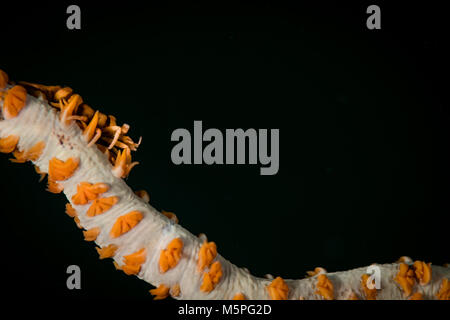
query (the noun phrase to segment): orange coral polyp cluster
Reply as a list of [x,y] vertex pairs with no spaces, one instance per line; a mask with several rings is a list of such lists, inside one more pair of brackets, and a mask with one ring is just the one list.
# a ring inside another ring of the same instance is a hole
[[47,188],[46,190],[52,193],[57,194],[62,192],[63,190],[63,186],[60,184],[56,182],[49,179],[48,182]]
[[95,227],[83,232],[83,234],[86,241],[95,241],[100,233],[101,232],[100,228],[96,227]]
[[121,267],[124,272],[128,275],[136,275],[140,272],[141,268],[141,265],[145,262],[146,258],[146,252],[145,248],[143,248],[139,250],[138,251],[126,256],[124,256],[124,265]]
[[432,275],[431,263],[426,263],[422,261],[415,261],[412,266],[410,266],[404,263],[400,263],[398,272],[394,280],[400,285],[404,293],[404,297],[409,297],[412,293],[413,288],[416,282],[422,286],[427,285],[431,281]]
[[0,152],[3,153],[9,153],[13,152],[16,148],[19,141],[19,137],[15,135],[10,135],[4,138],[0,138]]
[[80,161],[76,158],[70,158],[64,161],[53,157],[49,162],[49,167],[48,171],[49,179],[53,181],[62,181],[66,180],[72,176],[78,167]]
[[221,264],[219,261],[215,261],[210,267],[209,271],[204,273],[202,283],[200,289],[202,291],[207,293],[212,291],[217,285],[222,277],[223,273]]
[[210,266],[212,262],[215,258],[217,255],[217,247],[215,243],[213,242],[209,242],[205,241],[202,245],[199,251],[198,256],[198,270],[201,271]]
[[439,290],[436,295],[437,299],[440,300],[450,300],[450,283],[449,279],[445,278],[444,278],[441,283]]
[[102,183],[97,183],[93,184],[88,182],[82,182],[77,185],[77,193],[72,196],[72,202],[76,205],[84,205],[93,200],[97,199],[99,195],[109,190],[109,185]]
[[2,112],[5,119],[11,119],[17,116],[26,104],[27,92],[22,86],[16,85],[7,91],[4,100]]
[[116,238],[126,233],[136,226],[143,218],[143,214],[141,212],[137,211],[132,211],[120,217],[119,217],[114,224],[110,232],[111,239],[112,238]]
[[289,288],[285,281],[280,277],[276,277],[266,288],[267,289],[269,293],[270,299],[275,300],[287,300],[289,292]]
[[152,289],[149,291],[152,295],[156,296],[154,298],[154,300],[159,300],[167,298],[169,295],[169,287],[163,284],[161,284],[156,289]]
[[414,270],[410,268],[407,264],[403,263],[400,263],[399,270],[399,271],[395,279],[396,282],[399,283],[403,290],[406,297],[410,296],[412,292],[412,289],[415,283],[415,277]]
[[327,300],[333,300],[334,298],[334,287],[332,283],[329,279],[325,274],[319,274],[317,278],[317,282],[316,286],[317,290],[316,293],[320,295]]
[[112,196],[110,197],[100,198],[93,201],[86,214],[89,217],[93,217],[104,213],[107,211],[114,205],[118,202],[119,198],[116,196]]
[[431,263],[426,263],[422,261],[415,261],[413,265],[413,267],[415,274],[416,278],[421,286],[428,284],[431,280],[432,275],[431,268]]
[[183,241],[179,238],[175,238],[168,244],[166,249],[161,250],[159,261],[159,265],[161,273],[164,273],[176,266],[181,258],[183,246]]
[[97,251],[99,255],[99,259],[103,259],[110,258],[114,256],[116,251],[118,248],[119,247],[113,244],[110,244],[107,246],[101,247],[103,248],[96,247],[96,251]]

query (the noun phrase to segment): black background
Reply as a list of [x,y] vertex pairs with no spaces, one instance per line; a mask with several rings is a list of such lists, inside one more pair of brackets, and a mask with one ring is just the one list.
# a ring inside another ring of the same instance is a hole
[[[195,234],[206,233],[209,239],[216,242],[220,253],[235,264],[247,268],[257,277],[268,273],[285,278],[303,278],[306,271],[321,266],[332,272],[378,263],[389,263],[404,255],[438,264],[449,262],[448,247],[449,141],[448,81],[443,76],[444,9],[436,4],[364,2],[342,4],[338,2],[319,2],[315,5],[272,4],[264,1],[235,5],[179,4],[156,2],[136,3],[78,2],[82,11],[82,30],[66,29],[66,7],[73,2],[1,4],[0,67],[14,80],[70,86],[90,105],[131,125],[131,136],[143,136],[143,143],[133,158],[142,163],[133,170],[126,182],[134,189],[147,189],[154,207],[175,212],[183,226]],[[31,166],[10,163],[7,155],[0,156],[2,208],[2,289],[15,298],[150,298],[150,284],[115,270],[111,261],[100,261],[92,243],[83,242],[82,233],[64,212],[65,197],[48,193]],[[280,128],[280,170],[276,176],[259,176],[259,165],[173,165],[170,159],[172,130],[185,127],[192,132],[194,120],[202,120],[204,128]],[[82,272],[82,290],[66,290],[66,267],[72,264],[80,265]],[[382,12],[382,30],[368,30],[366,9],[369,4],[379,4]]]

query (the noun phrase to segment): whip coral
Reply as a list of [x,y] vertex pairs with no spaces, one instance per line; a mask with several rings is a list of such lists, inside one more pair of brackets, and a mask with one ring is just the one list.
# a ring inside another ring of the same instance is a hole
[[48,191],[55,193],[63,192],[69,201],[66,207],[66,212],[84,232],[85,240],[94,243],[100,259],[112,258],[116,268],[130,275],[134,275],[155,286],[150,292],[157,300],[170,296],[179,299],[328,299],[449,299],[450,268],[419,261],[413,263],[409,259],[390,264],[380,264],[381,284],[380,289],[368,288],[367,268],[359,268],[347,271],[330,273],[321,268],[309,273],[309,277],[300,280],[259,278],[252,275],[246,270],[237,267],[220,255],[217,244],[193,235],[179,224],[176,216],[170,212],[159,212],[147,202],[151,199],[144,190],[133,192],[123,180],[137,163],[132,161],[131,152],[139,147],[140,141],[136,142],[128,136],[129,125],[117,125],[116,119],[88,106],[81,97],[68,87],[38,85],[26,82],[12,83],[5,72],[0,70],[0,152],[13,154],[15,162],[32,162],[41,177],[48,175]]

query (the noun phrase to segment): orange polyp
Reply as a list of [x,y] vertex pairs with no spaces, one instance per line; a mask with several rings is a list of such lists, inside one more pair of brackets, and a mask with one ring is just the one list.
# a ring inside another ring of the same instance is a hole
[[89,142],[87,147],[89,147],[93,145],[100,139],[101,135],[101,129],[97,128],[96,130],[95,128],[95,135]]
[[73,218],[77,216],[77,212],[76,211],[69,202],[68,204],[67,202],[66,207],[66,211],[65,209],[66,214]]
[[59,89],[55,92],[54,97],[54,99],[58,101],[58,100],[65,99],[70,95],[73,93],[73,89],[72,89],[69,87],[65,87],[60,89]]
[[124,150],[118,152],[115,162],[115,165],[113,169],[113,174],[117,177],[121,178],[126,177],[126,168],[127,164],[126,157],[126,151]]
[[237,293],[232,299],[233,300],[246,300],[245,295],[241,293]]
[[319,294],[327,300],[333,300],[334,298],[334,289],[333,285],[326,275],[324,274],[320,274],[317,278],[317,289],[316,294]]
[[122,270],[128,275],[137,275],[141,269],[141,265],[145,262],[146,258],[146,250],[143,248],[138,251],[129,255],[125,256],[124,257],[124,265],[122,266]]
[[209,271],[204,273],[204,275],[200,290],[204,292],[209,292],[213,290],[219,282],[223,274],[221,264],[218,260],[211,265],[211,266]]
[[450,300],[450,283],[449,279],[445,278],[444,278],[441,283],[440,289],[436,295],[437,299],[440,300]]
[[399,283],[402,288],[404,292],[405,297],[407,297],[411,295],[412,289],[415,283],[415,276],[414,272],[408,265],[404,263],[400,263],[399,267],[399,271],[397,275],[394,280],[398,283]]
[[408,299],[411,300],[423,300],[423,296],[420,292],[416,292]]
[[16,85],[7,91],[4,101],[3,108],[3,115],[5,119],[10,119],[16,117],[26,104],[27,94],[26,89],[19,85]]
[[289,287],[281,277],[277,277],[265,288],[268,290],[270,298],[273,300],[287,300],[289,291]]
[[123,270],[125,274],[130,275],[137,275],[139,272],[141,268],[141,266],[137,265],[123,265],[121,268],[122,272]]
[[129,231],[133,228],[143,219],[143,215],[141,212],[137,211],[132,211],[118,218],[114,224],[110,232],[110,236],[113,238],[116,238]]
[[132,151],[136,151],[142,141],[142,137],[141,136],[136,144],[129,136],[121,136],[119,140],[126,144]]
[[22,81],[18,82],[25,87],[29,87],[39,90],[37,91],[42,91],[48,99],[52,100],[56,92],[62,88],[59,86],[49,86],[38,84]]
[[0,90],[5,88],[9,81],[9,77],[8,76],[4,71],[0,69]]
[[43,141],[39,141],[41,142],[38,142],[32,147],[28,150],[24,151],[15,150],[17,151],[12,152],[16,159],[11,159],[11,162],[18,163],[24,163],[27,161],[37,161],[40,157],[45,147],[45,143]]
[[204,273],[203,279],[202,282],[200,289],[202,291],[207,293],[211,292],[214,288],[214,286],[212,282],[211,278],[208,273]]
[[307,271],[307,275],[308,277],[312,277],[319,274],[328,272],[323,268],[321,267],[317,267],[313,270],[315,271]]
[[368,288],[367,283],[367,282],[370,277],[368,274],[363,274],[361,278],[361,285],[365,294],[367,300],[376,300],[377,292],[376,288],[370,289]]
[[0,152],[3,153],[10,153],[14,151],[15,150],[19,140],[19,137],[15,135],[10,135],[4,138],[0,138]]
[[169,212],[162,210],[161,213],[171,220],[175,222],[176,223],[180,222],[179,221],[177,217],[174,212]]
[[148,203],[150,201],[150,197],[148,193],[146,192],[148,191],[142,190],[138,190],[134,192],[135,194],[143,200]]
[[149,291],[152,295],[156,296],[154,298],[154,300],[159,300],[167,298],[169,295],[169,287],[168,287],[163,284],[161,284],[156,289],[152,289]]
[[124,263],[128,265],[140,265],[144,263],[146,259],[146,252],[145,248],[143,248],[129,255],[123,257],[125,258]]
[[[110,144],[106,147],[108,150],[112,149],[116,147],[122,149],[128,149],[132,150],[127,144],[119,140],[114,140],[113,138],[105,137],[107,136],[102,136],[101,140]],[[102,131],[102,133],[105,133],[105,131]]]
[[419,261],[415,261],[413,265],[415,275],[420,284],[420,285],[424,285],[428,284],[431,280],[431,274],[432,276],[431,267],[431,263],[426,264],[425,262]]
[[204,268],[209,267],[217,255],[217,247],[215,243],[213,242],[207,242],[205,241],[202,245],[199,251],[198,258],[198,270],[202,272]]
[[173,297],[177,297],[179,296],[181,292],[180,285],[178,283],[173,286],[172,286],[171,290],[171,294]]
[[50,180],[48,180],[48,185],[46,190],[52,193],[57,194],[62,192],[63,190],[64,189],[62,185],[54,181]]
[[[62,109],[60,113],[60,118],[62,123],[67,125],[71,123],[69,117],[72,116],[80,104],[81,105],[83,102],[81,96],[77,94],[73,94],[69,99],[68,104],[63,104],[65,103],[61,102],[62,106]],[[59,101],[63,101],[65,100],[61,100]]]
[[90,229],[86,231],[83,231],[84,237],[86,241],[95,241],[100,233],[100,228],[96,227],[91,229]]
[[99,255],[99,259],[101,259],[110,258],[114,256],[116,251],[118,248],[116,245],[112,244],[102,248],[96,247],[96,251],[97,251]]
[[161,250],[161,252],[159,262],[160,272],[164,273],[170,269],[174,268],[178,263],[181,257],[183,245],[183,241],[179,238],[175,238],[168,244],[167,249],[165,249]]
[[98,183],[92,184],[88,182],[80,182],[77,186],[77,193],[72,196],[72,202],[77,205],[84,205],[93,200],[97,199],[98,195],[105,192],[109,190],[109,185],[102,183]]
[[74,220],[76,224],[79,229],[83,229],[82,225],[81,225],[80,220],[77,215],[75,218],[74,216]]
[[111,132],[111,130],[114,134],[114,136],[110,143],[110,144],[107,149],[111,149],[115,146],[119,139],[121,132],[121,127],[117,126],[111,126],[103,129],[105,133],[106,132]]
[[65,161],[60,160],[54,157],[49,162],[49,167],[48,171],[49,179],[55,181],[61,181],[65,180],[69,178],[73,175],[79,164],[79,160],[75,158],[70,158]]
[[96,111],[88,126],[84,129],[83,134],[85,138],[88,143],[91,141],[95,134],[98,123],[99,111]]
[[87,216],[92,217],[102,214],[107,211],[115,204],[118,202],[118,197],[114,196],[111,197],[95,199],[92,203],[90,207],[87,212]]
[[400,278],[396,278],[396,282],[398,282],[402,288],[404,292],[404,296],[407,297],[411,294],[412,290],[413,284],[411,284],[412,280],[409,280],[412,278],[406,277],[398,277]]
[[117,177],[122,178],[126,178],[129,174],[131,170],[134,166],[138,164],[138,162],[135,162],[131,163],[131,152],[127,145],[123,150],[118,152],[117,156],[114,163],[115,163],[113,170],[113,174]]

